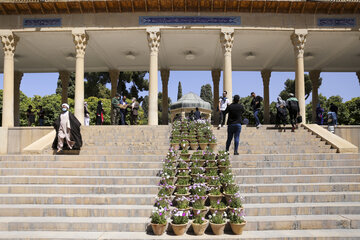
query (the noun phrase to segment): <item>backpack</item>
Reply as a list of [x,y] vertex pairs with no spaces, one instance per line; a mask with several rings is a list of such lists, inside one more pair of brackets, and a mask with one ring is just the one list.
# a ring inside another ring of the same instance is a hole
[[328,113],[328,121],[327,119],[328,124],[332,124],[334,120],[333,118],[333,114],[332,113]]
[[294,101],[290,101],[288,102],[289,106],[288,105],[289,110],[296,111],[298,110],[298,102]]

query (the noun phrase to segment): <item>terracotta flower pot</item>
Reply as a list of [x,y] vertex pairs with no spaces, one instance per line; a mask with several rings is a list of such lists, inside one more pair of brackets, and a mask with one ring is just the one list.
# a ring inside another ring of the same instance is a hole
[[190,143],[190,148],[193,150],[197,150],[199,146],[199,144],[197,143]]
[[241,235],[246,224],[246,221],[240,224],[230,223],[231,228],[234,234],[237,235]]
[[210,208],[210,210],[211,214],[214,214],[216,210],[216,212],[222,214],[227,210],[226,206],[225,208],[219,208],[221,209],[214,208]]
[[154,234],[157,235],[161,235],[165,232],[167,224],[168,223],[162,224],[157,224],[151,223],[151,226]]
[[224,231],[226,223],[220,224],[215,224],[210,222],[210,225],[212,230],[215,235],[220,235],[224,234]]
[[208,220],[205,220],[203,224],[197,224],[193,223],[193,220],[191,224],[194,231],[195,235],[203,235],[205,231],[208,226],[208,222],[209,224]]
[[209,143],[210,150],[211,148],[214,152],[216,150],[217,144],[218,143]]
[[179,235],[183,235],[185,232],[187,228],[188,223],[187,225],[187,223],[185,224],[175,224],[171,223],[172,228],[175,234],[179,236]]
[[219,201],[217,200],[221,201],[223,196],[224,195],[214,195],[208,194],[208,196],[211,202],[212,201]]
[[180,156],[180,158],[184,160],[188,160],[190,157],[190,153],[181,153]]
[[[205,217],[208,211],[208,207],[203,208],[205,209],[192,209],[193,211],[194,217],[198,215],[200,215],[203,217]],[[198,214],[197,213],[199,211],[201,212]]]
[[208,144],[206,143],[199,143],[200,148],[201,150],[205,150],[207,148]]
[[180,144],[178,143],[171,143],[171,147],[175,150],[179,150],[180,146]]

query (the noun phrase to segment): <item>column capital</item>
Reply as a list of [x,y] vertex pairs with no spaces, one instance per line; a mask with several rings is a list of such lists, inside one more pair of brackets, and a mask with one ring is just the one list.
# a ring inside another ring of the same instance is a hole
[[164,86],[164,84],[165,82],[167,86],[170,74],[170,70],[168,69],[161,69],[160,71],[161,75],[161,79]]
[[157,54],[159,50],[160,44],[160,38],[161,40],[160,32],[160,28],[155,27],[151,27],[146,29],[148,42],[150,51],[151,53],[155,53]]
[[290,37],[291,40],[294,47],[294,51],[297,58],[303,57],[307,34],[308,34],[308,31],[304,29],[299,29],[301,30],[295,30],[293,34]]
[[14,34],[10,31],[0,35],[1,41],[3,45],[4,55],[7,56],[13,57],[16,49],[17,44],[19,40],[19,37]]
[[266,69],[261,71],[261,75],[263,80],[263,84],[267,86],[269,85],[271,74],[271,70],[268,70]]
[[319,80],[321,71],[319,70],[311,70],[313,71],[309,71],[309,76],[313,86],[316,87],[320,86],[319,85]]
[[86,34],[85,30],[73,30],[72,33],[73,37],[73,41],[75,45],[76,55],[76,57],[84,57],[85,55],[85,51],[89,40],[89,36]]
[[234,37],[234,29],[232,28],[222,28],[221,31],[221,35],[220,40],[222,45],[222,49],[223,49],[225,55],[230,54],[231,54],[232,49],[233,45]]

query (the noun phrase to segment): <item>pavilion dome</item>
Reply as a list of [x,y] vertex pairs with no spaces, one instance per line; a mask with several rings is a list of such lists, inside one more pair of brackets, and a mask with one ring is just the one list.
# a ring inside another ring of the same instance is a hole
[[198,107],[200,109],[204,109],[212,111],[211,110],[211,104],[201,99],[199,96],[192,92],[190,92],[181,97],[179,100],[171,105],[170,109],[173,110],[181,108],[194,108]]

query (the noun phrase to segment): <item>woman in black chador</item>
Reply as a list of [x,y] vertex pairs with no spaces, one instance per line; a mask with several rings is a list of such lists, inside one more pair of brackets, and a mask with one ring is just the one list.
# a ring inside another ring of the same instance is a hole
[[56,136],[53,143],[52,148],[58,152],[62,152],[63,148],[68,149],[80,150],[82,143],[82,139],[80,129],[81,124],[78,120],[73,114],[69,112],[69,105],[63,102],[62,107],[62,111],[59,117],[54,123],[54,127],[56,131]]

